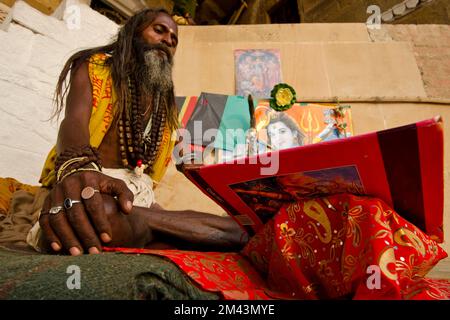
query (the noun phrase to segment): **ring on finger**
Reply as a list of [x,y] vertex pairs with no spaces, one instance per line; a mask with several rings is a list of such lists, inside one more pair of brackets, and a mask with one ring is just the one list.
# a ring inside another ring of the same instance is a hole
[[94,196],[96,192],[100,192],[100,191],[95,189],[92,187],[88,186],[83,189],[81,193],[81,198],[85,200],[88,200]]
[[73,204],[80,203],[82,202],[79,200],[74,200],[70,198],[67,198],[65,199],[63,204],[65,209],[67,210],[72,208]]
[[56,215],[60,213],[62,210],[63,212],[64,207],[62,206],[57,206],[50,208],[51,209],[47,212],[51,215]]

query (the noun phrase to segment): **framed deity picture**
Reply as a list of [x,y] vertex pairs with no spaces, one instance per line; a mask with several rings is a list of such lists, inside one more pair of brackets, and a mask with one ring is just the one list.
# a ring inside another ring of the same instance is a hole
[[247,97],[249,94],[256,98],[269,98],[272,88],[278,83],[282,82],[280,55],[279,50],[273,49],[253,49],[245,50],[239,49],[234,51],[235,61],[236,95]]

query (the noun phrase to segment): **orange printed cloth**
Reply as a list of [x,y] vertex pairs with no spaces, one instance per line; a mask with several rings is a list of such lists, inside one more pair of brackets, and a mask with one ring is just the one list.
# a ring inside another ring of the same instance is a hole
[[179,250],[105,249],[113,251],[154,254],[167,257],[179,266],[191,279],[205,290],[220,293],[224,299],[269,299],[273,298],[294,299],[450,299],[450,281],[424,278],[434,265],[447,255],[434,240],[399,215],[382,201],[377,199],[342,194],[318,199],[298,201],[284,207],[254,236],[240,253],[205,253]]

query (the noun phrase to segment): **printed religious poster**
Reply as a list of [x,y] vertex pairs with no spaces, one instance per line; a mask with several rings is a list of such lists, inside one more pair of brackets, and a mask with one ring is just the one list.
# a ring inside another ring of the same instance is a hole
[[272,88],[278,83],[282,82],[280,55],[279,50],[273,49],[255,49],[243,50],[239,49],[234,51],[235,59],[236,95],[247,97],[249,94],[256,98],[269,98]]
[[265,152],[270,151],[279,150],[326,141],[349,137],[353,135],[352,119],[350,106],[339,106],[335,104],[296,103],[288,110],[279,112],[270,108],[269,103],[264,101],[259,103],[255,110],[256,129],[258,134],[258,141]]
[[[283,111],[276,111],[270,108],[268,100],[260,100],[255,109],[255,117],[257,137],[257,151],[259,154],[327,141],[349,137],[353,135],[353,129],[351,111],[351,107],[347,105],[343,106],[335,104],[301,103],[295,103],[290,109]],[[217,162],[219,163],[242,158],[246,156],[245,134],[243,132],[240,137],[230,137],[222,132],[223,139],[227,143],[223,143],[220,137],[216,139],[217,155]],[[236,135],[240,132],[236,130]],[[236,115],[233,119],[237,119]]]

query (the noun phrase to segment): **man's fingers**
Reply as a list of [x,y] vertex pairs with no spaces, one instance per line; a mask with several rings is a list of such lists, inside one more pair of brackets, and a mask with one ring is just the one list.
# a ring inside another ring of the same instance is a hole
[[49,244],[54,251],[60,251],[62,247],[61,242],[53,230],[50,225],[49,218],[49,213],[45,213],[40,215],[39,222],[40,226],[44,236],[45,241]]
[[72,255],[78,255],[82,253],[82,247],[75,234],[66,216],[66,213],[63,207],[64,203],[64,195],[61,187],[57,186],[53,191],[52,200],[52,207],[61,209],[54,212],[50,212],[49,217],[50,226],[61,241],[64,248],[68,250]]
[[51,207],[52,201],[52,192],[50,192],[44,201],[43,207],[41,213],[39,220],[39,225],[40,225],[44,240],[53,250],[57,252],[61,250],[62,246],[60,240],[51,228],[49,220],[49,212]]
[[129,189],[125,183],[121,180],[117,179],[109,179],[102,181],[99,186],[100,192],[109,194],[117,197],[120,206],[123,213],[130,214],[132,209],[134,197],[133,193]]
[[49,219],[50,221],[50,225],[55,232],[58,237],[61,241],[65,249],[66,249],[73,255],[78,255],[82,253],[82,248],[67,220],[64,211],[59,212],[61,213],[50,215]]
[[[99,192],[95,192],[90,198],[83,200],[86,209],[89,213],[92,221],[96,230],[98,235],[99,233],[101,240],[105,243],[109,243],[112,239],[112,234],[111,227],[106,215],[102,197]],[[96,190],[93,187],[92,190]]]
[[64,187],[65,198],[64,203],[66,211],[66,215],[69,221],[71,226],[77,237],[81,242],[86,250],[90,252],[96,250],[90,248],[97,248],[97,254],[101,248],[101,244],[99,239],[88,217],[84,207],[83,202],[81,198],[81,192],[80,188],[70,188]]

